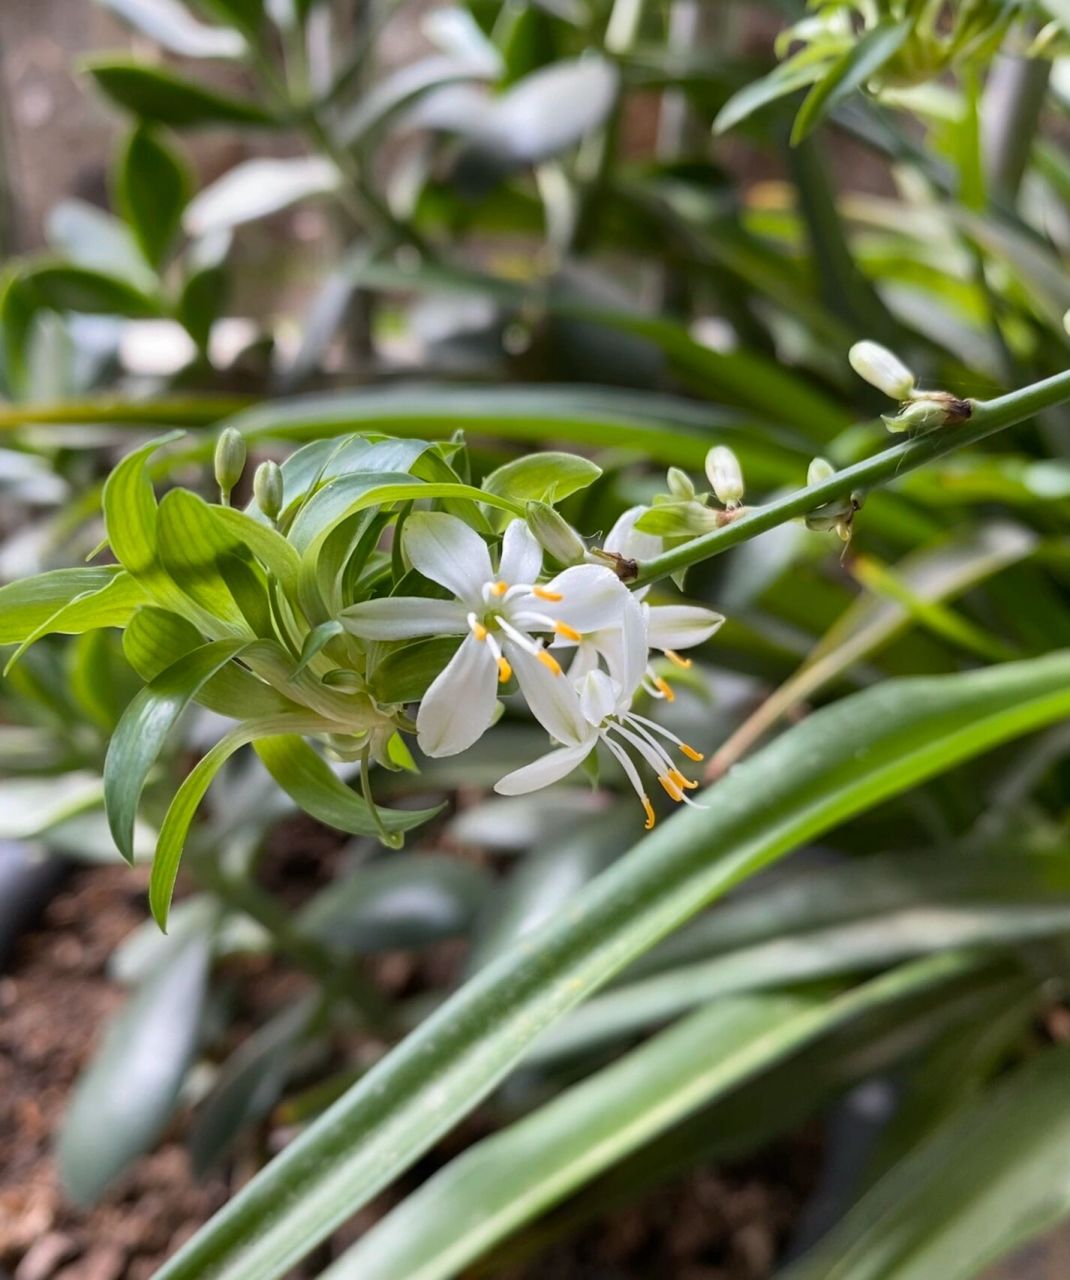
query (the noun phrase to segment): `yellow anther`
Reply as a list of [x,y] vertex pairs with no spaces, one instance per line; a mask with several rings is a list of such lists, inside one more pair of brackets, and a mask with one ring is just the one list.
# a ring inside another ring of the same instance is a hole
[[579,643],[582,639],[582,634],[564,622],[558,621],[554,626],[555,633],[569,640]]
[[485,641],[488,633],[486,627],[480,623],[477,622],[472,625],[472,632],[477,641]]
[[564,598],[562,594],[551,591],[539,586],[532,587],[532,594],[542,600],[549,602],[560,602]]
[[673,780],[670,776],[664,775],[659,775],[658,779],[664,789],[671,799],[678,803],[682,801],[683,797],[683,793],[681,789]]
[[510,664],[505,657],[499,657],[497,661],[499,682],[504,684],[512,677],[512,669]]
[[556,659],[544,649],[539,649],[536,655],[539,661],[551,671],[555,675],[562,675],[562,670]]
[[641,800],[646,816],[646,820],[644,826],[645,830],[650,830],[655,826],[656,818],[653,807],[647,795],[642,795]]
[[655,686],[668,702],[673,702],[675,699],[675,693],[668,681],[659,676],[655,678],[654,682]]
[[692,790],[697,788],[699,784],[683,775],[679,770],[674,768],[670,772],[668,776],[683,790]]
[[508,585],[504,580],[499,580],[492,585],[491,589],[491,593],[499,597],[503,596],[508,591]]
[[691,760],[697,762],[704,760],[704,754],[696,750],[685,743],[679,743],[679,749],[684,755]]
[[685,658],[675,651],[671,650],[665,650],[665,655],[673,664],[682,669],[687,669],[691,668],[693,664],[693,660],[689,658]]

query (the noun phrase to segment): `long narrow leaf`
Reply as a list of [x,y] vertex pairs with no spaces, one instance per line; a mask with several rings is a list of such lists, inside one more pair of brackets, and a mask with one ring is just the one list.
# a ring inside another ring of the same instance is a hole
[[159,1280],[269,1280],[281,1274],[406,1167],[487,1094],[524,1055],[539,1033],[714,898],[804,841],[876,803],[1001,742],[1070,714],[1070,653],[964,675],[888,683],[827,708],[791,730],[706,792],[708,808],[682,811],[576,896],[570,910],[486,967],[252,1181],[161,1270]]

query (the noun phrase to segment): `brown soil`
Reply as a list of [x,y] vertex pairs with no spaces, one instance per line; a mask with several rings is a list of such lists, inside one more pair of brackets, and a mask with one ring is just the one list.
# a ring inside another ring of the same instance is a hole
[[[115,945],[145,918],[143,872],[108,867],[78,871],[49,906],[38,928],[19,942],[9,975],[0,979],[0,1268],[8,1267],[13,1280],[147,1280],[168,1255],[223,1203],[252,1172],[250,1147],[218,1175],[193,1181],[182,1139],[187,1117],[180,1114],[155,1152],[141,1160],[97,1207],[82,1212],[65,1203],[52,1156],[52,1144],[72,1086],[106,1022],[123,1001],[125,991],[106,977],[106,962]],[[681,1280],[765,1280],[806,1194],[813,1171],[812,1147],[805,1144],[760,1165],[726,1171],[703,1170],[685,1183],[656,1192],[640,1209],[611,1213],[522,1266],[494,1269],[501,1280],[638,1280],[655,1274]],[[242,984],[245,1011],[275,1007],[293,986],[294,976],[260,961],[228,974]],[[427,966],[389,956],[375,966],[377,978],[387,992],[433,984]],[[366,1210],[310,1262],[312,1276],[385,1209],[385,1201]],[[418,1171],[425,1176],[484,1129],[477,1118],[450,1136]],[[330,864],[336,841],[308,842],[303,858]],[[259,1149],[274,1150],[286,1139],[286,1131],[270,1124]],[[315,879],[322,866],[304,868]],[[445,955],[434,965],[440,978]]]

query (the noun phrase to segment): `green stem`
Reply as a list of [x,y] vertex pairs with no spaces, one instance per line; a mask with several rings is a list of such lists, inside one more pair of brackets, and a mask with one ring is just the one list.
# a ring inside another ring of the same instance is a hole
[[808,486],[764,506],[751,509],[731,523],[638,564],[637,573],[628,577],[630,584],[641,585],[694,565],[786,522],[891,481],[950,452],[975,444],[1046,409],[1070,400],[1070,370],[988,401],[971,401],[972,412],[966,424],[935,429],[916,439],[908,440],[838,472],[822,483]]

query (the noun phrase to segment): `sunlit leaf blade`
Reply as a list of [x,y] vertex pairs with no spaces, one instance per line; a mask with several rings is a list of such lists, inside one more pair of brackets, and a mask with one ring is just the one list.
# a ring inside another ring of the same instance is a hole
[[20,643],[73,600],[108,586],[121,571],[120,566],[108,565],[54,570],[10,583],[0,588],[0,644]]
[[141,584],[124,571],[111,577],[103,586],[73,599],[43,620],[23,638],[19,646],[9,658],[5,667],[5,675],[33,643],[48,634],[79,634],[105,627],[117,627],[125,625],[145,599],[145,592]]
[[[301,738],[291,735],[267,738],[254,744],[257,753],[280,787],[305,811],[330,826],[354,835],[378,835],[380,827],[365,801],[338,778],[319,755]],[[379,819],[388,832],[404,832],[424,823],[441,811],[439,807],[423,810],[379,810]]]
[[189,58],[241,58],[246,52],[247,44],[239,32],[224,27],[210,26],[197,21],[180,0],[100,0],[104,5],[142,34],[152,39],[172,53]]
[[1070,653],[964,675],[892,682],[829,707],[795,727],[704,794],[709,808],[679,813],[575,897],[570,910],[480,972],[254,1179],[162,1269],[159,1280],[271,1280],[289,1267],[415,1159],[469,1110],[521,1059],[538,1034],[652,945],[734,884],[845,818],[995,744],[1064,717],[1070,712]]
[[89,1205],[130,1162],[153,1145],[172,1113],[184,1075],[197,1046],[210,952],[207,939],[201,934],[184,943],[177,953],[167,955],[111,1025],[90,1066],[79,1081],[60,1133],[58,1157],[61,1177],[68,1195],[78,1204]]
[[783,1273],[783,1280],[950,1280],[968,1280],[1010,1249],[1040,1233],[1070,1211],[1070,1047],[1049,1049],[1008,1077],[938,1131],[890,1171],[809,1256]]
[[164,745],[182,713],[206,682],[242,650],[242,641],[217,641],[205,645],[186,655],[170,666],[133,698],[110,741],[104,768],[105,801],[109,825],[117,846],[125,858],[132,863],[134,829],[138,803],[146,780]]
[[500,1132],[468,1149],[377,1223],[346,1254],[322,1274],[326,1280],[448,1280],[518,1226],[665,1130],[839,1023],[935,983],[961,975],[974,962],[950,955],[904,967],[830,1001],[796,994],[725,998],[685,1019]]

